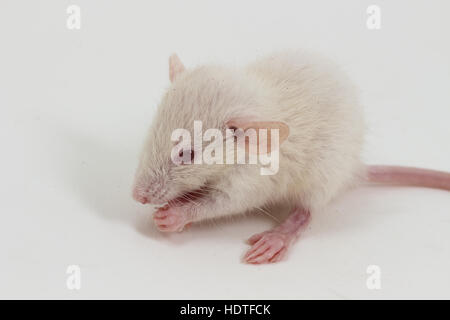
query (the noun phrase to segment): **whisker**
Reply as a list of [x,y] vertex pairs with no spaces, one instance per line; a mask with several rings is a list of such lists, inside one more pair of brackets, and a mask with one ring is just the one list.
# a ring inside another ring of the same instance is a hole
[[279,219],[278,219],[274,216],[270,214],[270,213],[263,209],[259,207],[256,207],[256,209],[260,210],[262,212],[273,219],[275,221],[279,223],[280,222]]

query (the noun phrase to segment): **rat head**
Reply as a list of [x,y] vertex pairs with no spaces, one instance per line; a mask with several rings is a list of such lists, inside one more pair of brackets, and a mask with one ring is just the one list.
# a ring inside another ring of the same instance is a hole
[[[187,71],[178,57],[174,55],[169,58],[169,75],[171,84],[161,101],[145,141],[134,183],[133,198],[142,203],[180,205],[187,201],[201,200],[199,198],[211,195],[211,191],[220,192],[219,182],[225,176],[230,175],[236,166],[226,161],[227,153],[225,140],[230,139],[234,141],[239,130],[257,129],[279,129],[280,143],[288,137],[288,128],[284,123],[275,121],[261,121],[265,109],[259,107],[267,101],[260,87],[249,82],[245,73],[216,66],[200,67]],[[252,141],[244,139],[244,150],[249,153]],[[254,144],[262,143],[263,139],[257,139]],[[218,154],[217,150],[223,150],[222,155]],[[223,161],[216,161],[221,157]]]

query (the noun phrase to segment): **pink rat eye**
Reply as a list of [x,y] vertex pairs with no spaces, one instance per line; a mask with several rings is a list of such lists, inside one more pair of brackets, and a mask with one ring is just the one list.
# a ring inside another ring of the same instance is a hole
[[184,162],[185,158],[184,160],[185,153],[187,155],[189,155],[190,160],[190,164],[192,164],[194,162],[195,154],[193,150],[189,149],[179,150],[179,157],[183,159],[182,164],[189,164],[189,162],[187,163]]

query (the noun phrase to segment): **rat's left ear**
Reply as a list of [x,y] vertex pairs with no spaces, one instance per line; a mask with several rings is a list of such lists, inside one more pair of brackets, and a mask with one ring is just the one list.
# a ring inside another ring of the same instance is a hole
[[[289,127],[286,123],[279,121],[247,121],[240,119],[231,120],[226,123],[227,128],[240,132],[247,133],[251,132],[246,130],[253,129],[257,137],[256,141],[257,147],[257,153],[260,154],[270,153],[274,147],[278,148],[289,136]],[[278,143],[272,143],[271,138],[274,137],[273,132],[271,131],[275,129],[278,133]],[[249,147],[253,144],[252,139],[245,139],[245,144],[246,150],[253,150]],[[262,129],[265,129],[267,133],[265,137],[258,132]]]
[[177,54],[172,54],[169,58],[169,77],[171,82],[173,82],[178,75],[185,71],[185,68],[179,57],[178,58]]

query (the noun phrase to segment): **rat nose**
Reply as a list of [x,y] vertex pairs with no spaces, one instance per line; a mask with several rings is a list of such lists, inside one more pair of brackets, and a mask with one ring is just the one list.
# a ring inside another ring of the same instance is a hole
[[146,195],[140,190],[136,189],[134,189],[133,192],[133,198],[137,201],[143,204],[144,204],[148,203],[148,199]]
[[139,198],[138,196],[137,201],[143,204],[146,204],[148,201],[148,199],[144,196],[140,197]]

